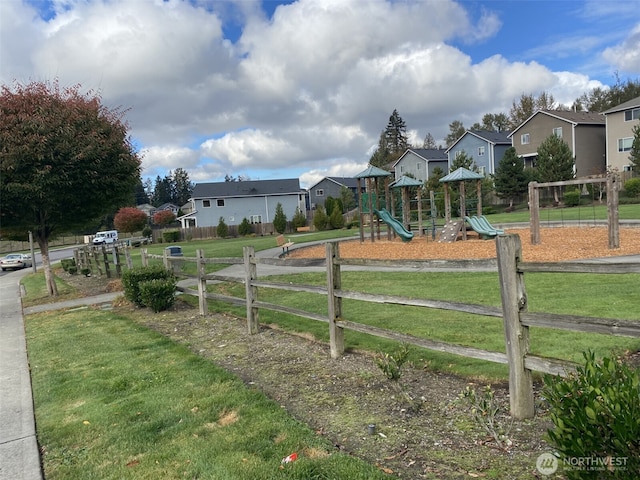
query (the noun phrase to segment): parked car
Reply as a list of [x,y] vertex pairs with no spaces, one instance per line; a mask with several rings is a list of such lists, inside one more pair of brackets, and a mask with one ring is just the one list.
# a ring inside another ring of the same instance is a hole
[[32,260],[31,255],[25,254],[9,254],[0,260],[0,268],[4,271],[8,269],[20,269],[30,267],[32,266]]

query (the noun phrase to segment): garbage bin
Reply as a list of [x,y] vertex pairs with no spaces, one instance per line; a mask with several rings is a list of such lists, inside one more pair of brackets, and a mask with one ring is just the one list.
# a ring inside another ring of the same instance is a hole
[[165,267],[172,270],[175,274],[180,271],[185,260],[180,259],[172,258],[169,257],[182,257],[183,255],[181,246],[169,246],[165,248]]

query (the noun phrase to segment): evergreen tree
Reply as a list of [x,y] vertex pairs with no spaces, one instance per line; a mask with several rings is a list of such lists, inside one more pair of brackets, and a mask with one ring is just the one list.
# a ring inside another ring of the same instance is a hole
[[385,137],[389,151],[393,158],[394,161],[401,156],[406,150],[408,146],[408,140],[406,132],[406,124],[395,108],[389,118],[389,121],[385,130]]
[[629,159],[631,163],[633,170],[637,171],[640,170],[640,123],[639,125],[634,126],[632,130],[634,137],[632,145],[632,150],[631,148]]
[[452,145],[465,133],[466,129],[461,121],[456,120],[449,124],[449,134],[445,138],[445,143],[448,148]]
[[220,238],[226,238],[228,235],[228,227],[223,217],[221,217],[220,216],[218,225],[216,229],[216,236]]
[[353,209],[357,206],[355,198],[353,191],[349,188],[342,186],[340,190],[340,198],[342,202],[345,212]]
[[166,176],[162,179],[159,175],[156,177],[154,189],[152,197],[152,206],[158,207],[166,203],[171,203],[173,198],[172,191],[172,184],[170,176]]
[[[575,160],[569,147],[560,137],[552,134],[544,140],[537,151],[536,167],[542,182],[554,182],[572,179],[574,175],[573,171]],[[554,199],[556,204],[559,204],[558,192],[557,188],[554,188]]]
[[340,229],[344,227],[344,218],[342,214],[341,207],[337,201],[334,205],[333,209],[329,218],[329,222],[330,226],[334,229]]
[[193,182],[190,181],[188,173],[182,168],[175,169],[171,178],[172,183],[173,199],[172,203],[178,206],[181,206],[188,202],[192,195],[194,186]]
[[425,138],[423,142],[423,148],[428,149],[436,149],[437,145],[434,138],[431,133],[428,132],[425,137]]
[[509,200],[509,209],[513,208],[514,199],[527,191],[528,179],[524,169],[524,161],[516,153],[516,149],[512,147],[507,149],[496,170],[494,179],[496,195],[501,198]]
[[306,226],[307,222],[306,216],[305,215],[299,207],[296,207],[296,210],[292,219],[292,226],[295,228],[302,227]]
[[240,224],[238,228],[238,232],[240,236],[246,236],[251,234],[252,233],[252,227],[248,219],[245,217]]
[[313,218],[313,223],[315,230],[320,231],[326,230],[329,223],[329,219],[327,215],[323,206],[318,206],[315,211]]
[[474,165],[473,158],[468,156],[465,151],[461,151],[455,158],[451,164],[450,173],[462,167],[472,171],[477,171],[477,167]]
[[369,164],[380,168],[386,168],[392,161],[392,156],[389,150],[384,130],[380,136],[377,150],[373,153],[369,161]]
[[277,232],[277,233],[281,234],[285,232],[287,223],[287,219],[285,214],[281,203],[277,203],[274,217],[273,222],[274,228]]

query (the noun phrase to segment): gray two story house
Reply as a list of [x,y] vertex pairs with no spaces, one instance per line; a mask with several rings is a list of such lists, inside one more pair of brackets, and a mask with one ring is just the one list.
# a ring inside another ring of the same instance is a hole
[[[318,206],[324,206],[326,199],[329,197],[336,199],[341,199],[341,192],[342,188],[347,188],[353,193],[357,206],[360,196],[357,190],[357,180],[352,177],[324,177],[322,180],[310,187],[308,191],[310,204],[310,210],[314,210]],[[361,186],[361,190],[365,190],[364,186]]]
[[245,217],[253,224],[271,223],[275,215],[276,205],[280,203],[287,218],[291,220],[298,207],[304,214],[306,205],[306,192],[300,188],[299,179],[291,179],[226,182],[203,183],[195,184],[191,200],[192,212],[180,218],[183,228],[217,226],[221,217],[228,226],[240,224]]
[[445,175],[448,171],[448,160],[447,155],[444,149],[426,149],[408,148],[402,155],[393,165],[394,173],[394,179],[398,180],[403,176],[410,176],[420,181],[425,182],[434,172],[435,168],[440,168]]
[[559,136],[570,148],[575,158],[574,172],[577,177],[585,177],[604,173],[606,169],[605,145],[606,141],[605,116],[599,113],[546,110],[540,110],[533,114],[513,131],[510,135],[514,147],[518,156],[523,157],[526,167],[534,167],[537,154],[537,150],[544,141],[551,135]]
[[445,172],[448,172],[455,159],[464,152],[468,158],[472,159],[474,164],[478,167],[480,173],[485,176],[494,174],[497,166],[507,149],[511,147],[512,143],[509,137],[509,132],[498,132],[479,130],[468,130],[453,144],[446,151],[448,156],[449,166]]

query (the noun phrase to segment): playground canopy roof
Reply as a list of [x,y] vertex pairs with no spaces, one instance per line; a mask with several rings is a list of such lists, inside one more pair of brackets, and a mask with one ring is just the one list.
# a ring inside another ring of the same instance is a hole
[[362,178],[383,177],[389,176],[392,174],[387,171],[371,165],[369,165],[367,169],[359,173],[354,176],[356,178]]
[[483,175],[473,172],[465,168],[461,167],[458,169],[443,177],[439,181],[443,183],[472,180],[480,180],[484,178]]
[[410,187],[419,186],[423,186],[423,182],[406,176],[402,176],[397,180],[388,185],[391,188]]

